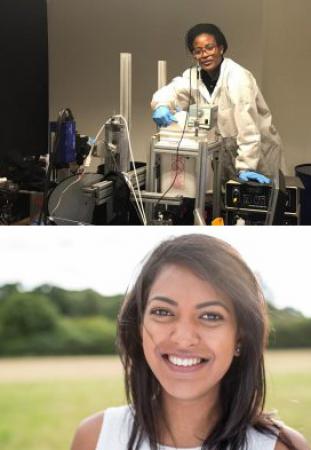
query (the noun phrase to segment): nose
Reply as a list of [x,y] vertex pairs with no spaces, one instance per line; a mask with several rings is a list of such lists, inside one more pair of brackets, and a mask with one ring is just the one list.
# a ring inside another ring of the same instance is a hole
[[186,350],[186,349],[194,347],[200,342],[200,336],[197,324],[194,323],[188,320],[181,320],[175,323],[171,331],[171,335],[170,336],[172,341],[178,348]]
[[204,53],[205,56],[205,54],[209,55],[210,54],[210,50],[209,50],[206,48],[202,48],[201,51],[201,55],[202,57]]

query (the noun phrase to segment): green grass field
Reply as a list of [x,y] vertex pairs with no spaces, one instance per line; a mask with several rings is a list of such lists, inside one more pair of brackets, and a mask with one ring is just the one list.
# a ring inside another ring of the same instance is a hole
[[277,351],[269,352],[266,357],[267,387],[268,394],[267,397],[267,410],[276,410],[280,418],[288,425],[298,430],[305,436],[309,443],[311,443],[311,350],[292,350],[288,351]]
[[[73,433],[80,420],[87,415],[113,405],[123,404],[124,400],[122,373],[117,362],[107,358],[107,375],[105,375],[105,358],[89,358],[74,358],[31,360],[0,360],[0,409],[1,413],[0,430],[0,449],[5,450],[65,450],[69,448]],[[277,410],[281,418],[289,425],[301,431],[311,443],[311,350],[309,351],[284,351],[270,352],[266,359],[268,378],[268,396],[267,409]],[[38,369],[39,365],[46,368],[41,373]]]

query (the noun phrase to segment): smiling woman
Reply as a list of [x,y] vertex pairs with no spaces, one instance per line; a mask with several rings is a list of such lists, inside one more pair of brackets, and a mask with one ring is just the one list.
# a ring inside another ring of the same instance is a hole
[[154,93],[151,104],[153,111],[153,118],[159,127],[168,126],[176,119],[174,113],[181,110],[189,111],[190,104],[196,103],[217,106],[217,130],[224,140],[225,156],[223,164],[225,181],[237,176],[244,181],[256,181],[260,183],[267,183],[271,180],[266,176],[274,178],[279,169],[285,170],[285,164],[280,136],[273,124],[271,113],[253,75],[246,69],[231,59],[224,56],[229,46],[223,33],[216,25],[208,23],[201,23],[192,27],[186,34],[185,38],[186,46],[193,58],[194,64],[180,76],[174,78],[171,82]]
[[236,251],[223,241],[206,235],[191,234],[167,240],[158,246],[145,262],[132,290],[126,298],[119,317],[118,339],[121,358],[125,371],[125,383],[129,406],[110,408],[83,421],[78,429],[71,450],[169,450],[178,449],[199,450],[260,450],[309,449],[308,445],[300,435],[281,424],[263,410],[265,398],[265,378],[263,354],[267,337],[266,315],[264,299],[255,277]]
[[[169,407],[171,401],[176,398],[186,400],[198,399],[201,405],[200,411],[211,407],[211,399],[216,407],[219,394],[219,383],[231,365],[235,353],[238,347],[237,327],[232,302],[214,289],[212,285],[196,276],[187,268],[176,265],[170,265],[160,272],[151,288],[144,316],[142,334],[143,348],[147,362],[155,376],[163,388],[163,402]],[[217,412],[213,412],[213,417],[217,418]]]

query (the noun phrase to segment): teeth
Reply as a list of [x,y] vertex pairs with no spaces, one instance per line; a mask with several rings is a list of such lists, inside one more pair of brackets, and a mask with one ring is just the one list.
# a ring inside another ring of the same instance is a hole
[[173,364],[177,366],[185,366],[183,367],[191,366],[199,364],[202,360],[199,358],[181,358],[174,356],[172,356],[168,355],[168,360]]

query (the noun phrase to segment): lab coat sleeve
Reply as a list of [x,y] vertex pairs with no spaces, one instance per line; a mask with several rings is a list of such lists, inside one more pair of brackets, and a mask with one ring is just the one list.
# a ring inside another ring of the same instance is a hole
[[261,136],[259,128],[260,119],[256,101],[258,92],[258,88],[255,79],[248,71],[242,72],[233,75],[229,82],[229,90],[231,99],[233,106],[234,119],[237,131],[236,137],[238,148],[235,163],[235,167],[237,171],[246,170],[256,170],[261,156]]
[[181,77],[176,77],[167,85],[163,87],[154,93],[151,104],[152,109],[154,110],[160,106],[168,106],[170,110],[175,111],[177,107],[182,110],[187,109],[189,105],[190,98],[190,89],[189,78]]

